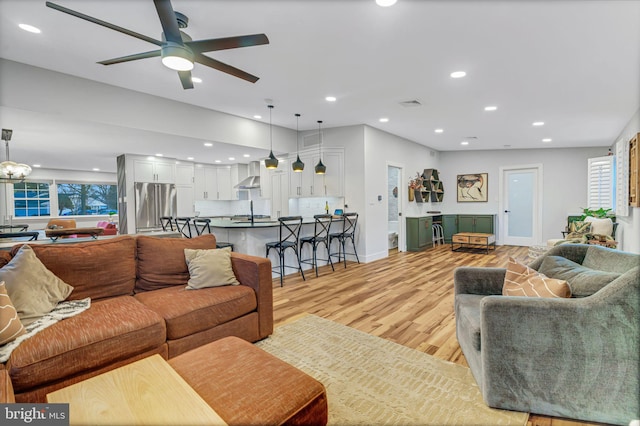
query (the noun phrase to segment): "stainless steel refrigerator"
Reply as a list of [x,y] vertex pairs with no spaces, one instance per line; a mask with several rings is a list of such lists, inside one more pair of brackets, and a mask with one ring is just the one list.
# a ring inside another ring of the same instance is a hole
[[177,210],[177,193],[175,184],[149,183],[135,183],[136,228],[136,232],[143,232],[163,229],[160,222],[160,217],[167,216],[175,217]]

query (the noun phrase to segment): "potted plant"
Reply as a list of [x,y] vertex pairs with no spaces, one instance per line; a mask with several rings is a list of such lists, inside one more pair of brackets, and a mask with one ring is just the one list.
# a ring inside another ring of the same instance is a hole
[[583,212],[578,220],[583,221],[586,217],[590,216],[596,218],[610,218],[614,223],[616,218],[614,213],[613,213],[611,208],[603,208],[601,207],[597,209],[586,208],[582,208]]

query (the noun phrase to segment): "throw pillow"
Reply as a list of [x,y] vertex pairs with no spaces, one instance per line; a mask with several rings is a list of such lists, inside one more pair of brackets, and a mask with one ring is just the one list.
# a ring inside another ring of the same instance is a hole
[[613,221],[609,218],[595,218],[589,216],[585,218],[585,223],[589,223],[591,226],[591,233],[598,235],[612,236],[613,232]]
[[582,234],[589,233],[591,229],[591,224],[590,222],[580,221],[572,221],[569,225],[569,233],[577,233]]
[[620,276],[620,273],[602,271],[589,268],[560,256],[548,256],[543,259],[538,271],[549,277],[557,279],[566,280],[570,286],[571,292],[574,297],[586,297],[595,293]]
[[7,293],[6,287],[4,282],[0,282],[0,345],[3,345],[12,341],[26,332],[18,316],[17,312],[10,299]]
[[510,257],[508,263],[503,288],[502,294],[506,296],[522,296],[535,297],[558,298],[566,298],[571,297],[571,290],[566,281],[549,278]]
[[8,294],[12,301],[23,325],[27,325],[51,311],[60,302],[64,300],[71,294],[73,287],[67,284],[46,268],[27,244],[20,248],[11,261],[0,270],[0,281],[5,281]]
[[190,277],[187,284],[186,289],[198,289],[210,287],[240,284],[233,271],[231,261],[231,247],[221,249],[198,250],[190,249],[184,249],[186,262],[188,267]]

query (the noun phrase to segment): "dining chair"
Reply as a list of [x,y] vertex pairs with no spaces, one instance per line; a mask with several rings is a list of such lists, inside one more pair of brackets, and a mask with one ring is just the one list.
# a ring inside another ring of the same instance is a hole
[[[322,260],[328,262],[333,270],[335,271],[331,256],[329,256],[329,245],[328,243],[330,228],[333,221],[333,216],[329,214],[321,214],[313,216],[315,220],[314,225],[314,232],[313,236],[308,236],[300,238],[300,252],[301,256],[305,244],[310,244],[312,247],[312,258],[301,260],[301,263],[305,263],[310,264],[315,267],[316,278],[318,275],[318,266],[317,261]],[[327,250],[327,259],[317,259],[317,249],[320,244],[324,244]]]
[[[279,225],[279,240],[266,243],[266,257],[269,257],[270,250],[273,249],[277,252],[279,265],[271,270],[280,275],[280,280],[281,288],[283,285],[283,279],[286,268],[298,269],[304,281],[305,279],[300,260],[299,245],[299,236],[302,225],[302,216],[278,217]],[[285,264],[285,254],[287,250],[293,251],[296,257],[298,266],[290,266]]]
[[[342,231],[340,232],[329,234],[329,250],[331,247],[333,240],[338,240],[338,253],[330,253],[328,257],[338,257],[338,262],[343,260],[345,269],[347,265],[347,260],[346,256],[347,254],[356,256],[357,263],[360,263],[357,253],[355,241],[355,236],[358,217],[358,213],[354,212],[343,213],[341,217],[342,221]],[[346,242],[350,240],[353,248],[353,253],[346,253]]]

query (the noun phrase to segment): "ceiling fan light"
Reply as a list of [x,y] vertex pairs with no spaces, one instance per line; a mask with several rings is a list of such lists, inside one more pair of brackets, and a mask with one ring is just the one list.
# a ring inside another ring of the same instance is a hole
[[274,155],[272,151],[271,151],[269,156],[266,160],[265,158],[265,167],[268,169],[276,169],[278,165],[278,160]]
[[167,42],[162,48],[162,63],[169,68],[178,71],[191,71],[194,67],[193,59],[194,57],[193,52],[185,46],[170,42]]

